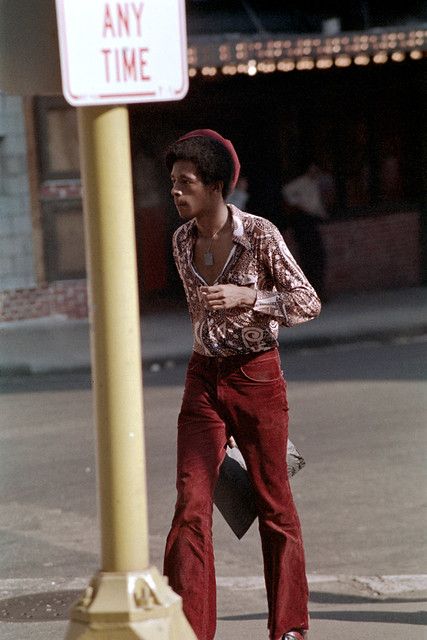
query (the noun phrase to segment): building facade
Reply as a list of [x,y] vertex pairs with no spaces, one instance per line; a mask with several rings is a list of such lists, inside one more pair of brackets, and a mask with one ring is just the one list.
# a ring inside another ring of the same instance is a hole
[[[170,238],[179,223],[169,197],[169,180],[161,159],[166,145],[186,130],[202,127],[216,128],[235,143],[249,187],[248,210],[273,220],[297,255],[299,251],[283,206],[282,187],[314,162],[333,177],[334,195],[328,219],[320,228],[326,251],[326,289],[329,298],[344,292],[420,285],[423,281],[425,233],[426,179],[421,170],[426,159],[426,142],[423,124],[426,28],[407,27],[330,35],[290,36],[261,34],[240,36],[193,37],[189,47],[190,92],[182,102],[130,106],[130,117],[135,195],[135,223],[141,298],[145,300],[180,301],[180,289],[170,254]],[[19,99],[0,96],[0,152],[2,175],[0,198],[0,283],[0,320],[9,321],[55,315],[78,319],[87,315],[84,243],[76,113],[62,98]]]

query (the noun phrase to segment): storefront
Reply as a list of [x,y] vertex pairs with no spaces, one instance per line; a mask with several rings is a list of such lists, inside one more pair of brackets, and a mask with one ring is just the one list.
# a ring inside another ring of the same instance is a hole
[[[233,140],[240,157],[249,192],[247,209],[271,219],[282,230],[292,249],[298,252],[283,206],[282,187],[314,162],[332,177],[334,192],[328,219],[321,228],[327,255],[326,286],[329,297],[348,291],[419,285],[423,280],[423,247],[426,188],[421,169],[426,158],[426,142],[423,121],[423,77],[425,73],[425,29],[388,30],[339,34],[335,36],[255,37],[193,38],[189,46],[190,90],[183,102],[130,106],[130,115],[135,191],[136,231],[141,295],[146,303],[180,299],[182,295],[170,255],[170,238],[179,221],[169,198],[169,178],[161,161],[165,147],[180,134],[192,128],[211,127]],[[49,291],[52,308],[77,318],[87,313],[84,296],[85,268],[76,114],[61,98],[36,98],[26,102],[30,156],[30,177],[37,276],[40,292]]]

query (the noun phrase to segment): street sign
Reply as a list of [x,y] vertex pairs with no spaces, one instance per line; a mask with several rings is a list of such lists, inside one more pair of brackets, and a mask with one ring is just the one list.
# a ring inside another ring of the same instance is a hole
[[188,78],[185,0],[136,0],[132,1],[94,0],[56,0],[63,92],[66,99],[72,106],[83,106],[165,101],[182,99],[188,91]]

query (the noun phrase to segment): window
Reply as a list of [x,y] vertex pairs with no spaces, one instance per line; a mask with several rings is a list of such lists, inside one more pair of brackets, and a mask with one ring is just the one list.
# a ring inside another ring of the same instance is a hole
[[61,98],[39,98],[37,102],[37,119],[39,136],[40,164],[41,179],[45,180],[73,178],[79,178],[79,152],[77,122],[76,109],[70,106]]
[[64,201],[53,201],[44,203],[43,207],[46,274],[49,281],[68,279],[85,278],[85,248],[81,205],[80,201],[66,200]]
[[84,232],[83,227],[82,202],[80,195],[80,177],[78,137],[76,109],[68,105],[63,98],[56,97],[43,97],[35,100],[36,139],[39,163],[38,171],[39,179],[39,193],[42,216],[42,225],[45,272],[48,281],[81,278],[85,278]]

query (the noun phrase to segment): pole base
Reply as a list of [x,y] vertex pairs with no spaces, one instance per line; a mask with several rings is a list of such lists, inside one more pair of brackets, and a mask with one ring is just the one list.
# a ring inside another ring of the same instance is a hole
[[168,585],[166,580],[155,567],[151,567],[141,572],[112,573],[100,572],[93,578],[80,600],[72,607],[69,624],[64,640],[196,640],[196,637],[183,613],[181,599]]

